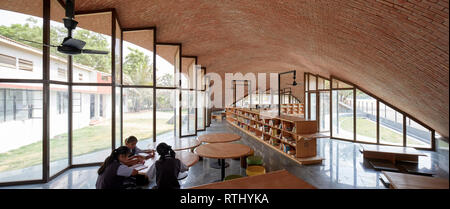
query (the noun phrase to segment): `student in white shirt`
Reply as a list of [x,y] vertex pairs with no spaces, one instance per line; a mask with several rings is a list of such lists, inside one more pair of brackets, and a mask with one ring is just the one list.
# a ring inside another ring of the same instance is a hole
[[179,189],[180,187],[178,180],[178,176],[180,172],[188,171],[188,167],[179,160],[174,157],[176,153],[172,150],[170,146],[165,143],[161,143],[157,146],[156,150],[160,156],[160,157],[150,168],[147,174],[149,180],[153,180],[155,177],[157,186],[153,188],[162,189]]
[[[129,137],[125,139],[125,144],[128,148],[130,152],[129,156],[129,160],[133,162],[133,161],[137,163],[144,163],[144,160],[151,158],[154,156],[154,150],[150,149],[144,150],[139,149],[136,145],[138,141],[138,139],[134,136],[129,136]],[[139,155],[137,155],[141,153],[144,153],[149,154],[145,157]]]

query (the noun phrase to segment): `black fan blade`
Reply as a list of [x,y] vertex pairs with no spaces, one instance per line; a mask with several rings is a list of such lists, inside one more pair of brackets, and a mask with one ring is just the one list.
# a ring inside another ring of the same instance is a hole
[[76,39],[75,39],[68,37],[66,38],[65,38],[62,44],[63,46],[67,46],[75,48],[80,49],[80,50],[85,46],[86,42]]
[[74,17],[74,0],[66,0],[66,8],[65,6],[66,13],[66,17],[73,19]]
[[54,47],[58,47],[54,45],[50,45],[44,44],[40,42],[33,41],[24,39],[17,39],[19,40],[33,43],[43,45],[41,46]]
[[80,53],[87,54],[109,54],[109,52],[107,51],[94,50],[88,49],[84,49],[80,51],[82,52]]

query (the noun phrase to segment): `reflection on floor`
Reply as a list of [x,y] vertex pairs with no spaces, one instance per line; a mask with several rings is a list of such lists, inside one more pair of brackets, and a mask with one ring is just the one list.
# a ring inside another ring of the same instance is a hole
[[[322,164],[316,165],[299,165],[292,160],[241,132],[237,129],[229,125],[225,122],[214,122],[206,131],[198,132],[199,135],[217,132],[235,132],[241,135],[242,139],[236,143],[243,143],[250,146],[255,150],[255,154],[263,157],[264,165],[267,172],[283,169],[286,169],[293,174],[318,188],[331,189],[342,189],[353,188],[362,189],[385,188],[379,179],[381,172],[373,169],[363,159],[362,153],[359,150],[361,144],[337,140],[323,139],[318,139],[318,151],[319,155],[325,158]],[[9,187],[3,188],[31,188],[36,189],[40,188],[75,189],[91,189],[95,188],[98,166],[91,167],[71,169],[46,184],[40,184]],[[212,159],[203,159],[190,168],[188,177],[181,181],[182,188],[188,188],[199,185],[210,183],[220,178],[220,169],[211,168],[209,165]],[[419,167],[428,169],[436,173],[436,177],[448,178],[448,167],[449,163],[448,152],[431,152],[423,151],[428,157],[420,157],[419,162]],[[245,175],[245,169],[241,168],[239,160],[226,159],[230,166],[226,170],[226,175],[235,174]],[[147,143],[143,141],[137,145],[146,148]],[[151,183],[149,189],[155,184]]]

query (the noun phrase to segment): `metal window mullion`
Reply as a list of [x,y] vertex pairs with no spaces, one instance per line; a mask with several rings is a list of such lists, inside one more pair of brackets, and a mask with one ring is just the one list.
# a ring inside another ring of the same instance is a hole
[[44,182],[48,182],[49,178],[50,162],[49,126],[49,104],[50,100],[49,98],[50,94],[49,89],[49,78],[50,56],[50,50],[48,46],[44,46],[50,44],[50,0],[43,0],[43,45],[44,43],[43,50],[43,110],[43,136],[42,134],[43,140],[43,169],[42,169]]
[[157,86],[156,81],[156,67],[157,63],[156,58],[156,27],[153,32],[153,52],[154,52],[152,57],[153,59],[153,82],[153,93],[152,97],[153,101],[153,118],[152,122],[153,128],[152,132],[153,136],[153,142],[156,142],[156,107],[157,103],[156,98],[156,90],[155,86]]

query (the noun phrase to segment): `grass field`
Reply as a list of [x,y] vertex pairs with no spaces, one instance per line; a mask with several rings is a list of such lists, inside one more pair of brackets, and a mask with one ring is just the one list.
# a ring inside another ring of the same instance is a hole
[[[357,118],[357,134],[360,135],[376,139],[376,123],[368,119],[364,118]],[[403,144],[403,138],[402,134],[396,132],[390,129],[380,125],[380,142],[387,144]],[[352,126],[353,128],[353,120],[347,117],[345,118],[340,118],[340,123],[343,130],[349,131],[353,131]],[[424,145],[416,140],[411,140],[408,142],[412,145]]]
[[[111,147],[111,120],[106,120],[101,123],[93,126],[89,126],[79,129],[73,131],[73,156],[77,156],[90,153],[101,150],[107,149]],[[0,153],[0,172],[4,171],[20,169],[43,163],[42,162],[42,141],[39,141],[4,153]],[[134,135],[139,139],[144,139],[151,138],[153,134],[152,129],[152,118],[147,119],[140,117],[136,114],[136,117],[124,118],[124,138],[130,135]],[[68,152],[68,143],[67,134],[61,134],[50,139],[50,162],[67,158]],[[168,119],[156,119],[157,127],[156,135],[158,135],[173,130],[174,125],[167,123]]]

